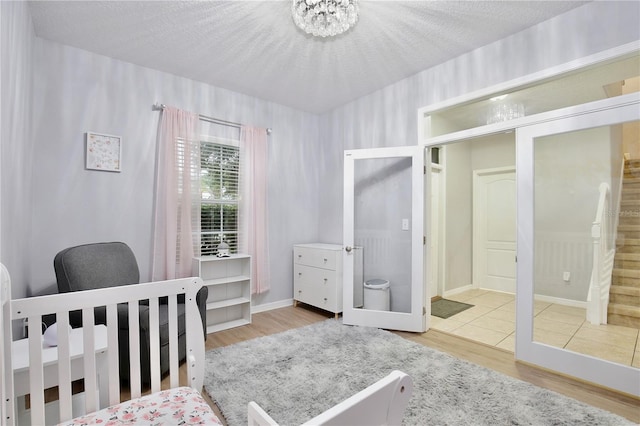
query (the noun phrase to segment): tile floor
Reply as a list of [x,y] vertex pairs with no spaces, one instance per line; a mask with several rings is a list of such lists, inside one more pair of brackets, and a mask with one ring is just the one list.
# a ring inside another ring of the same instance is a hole
[[[632,328],[612,325],[593,325],[585,320],[586,314],[585,309],[566,306],[544,302],[536,301],[534,308],[534,340],[573,351],[590,355],[615,362],[640,368],[640,330]],[[511,294],[474,289],[446,298],[475,305],[474,306],[447,319],[431,316],[431,327],[435,329],[514,352],[515,342],[515,296]]]

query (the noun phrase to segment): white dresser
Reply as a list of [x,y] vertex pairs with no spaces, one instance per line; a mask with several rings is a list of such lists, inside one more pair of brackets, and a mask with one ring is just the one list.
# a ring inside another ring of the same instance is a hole
[[336,319],[343,309],[342,260],[342,246],[333,244],[314,243],[310,244],[300,244],[294,246],[294,307],[299,302],[314,306],[335,313]]

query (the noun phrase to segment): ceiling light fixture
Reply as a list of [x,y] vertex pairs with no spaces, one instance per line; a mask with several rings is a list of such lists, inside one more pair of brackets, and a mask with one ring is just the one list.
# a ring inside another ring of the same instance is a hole
[[524,104],[516,102],[502,102],[492,105],[489,112],[486,123],[491,124],[515,119],[520,118],[525,116]]
[[309,34],[322,37],[333,36],[343,33],[353,26],[358,20],[359,9],[358,0],[292,0],[292,14],[295,24],[304,31]]

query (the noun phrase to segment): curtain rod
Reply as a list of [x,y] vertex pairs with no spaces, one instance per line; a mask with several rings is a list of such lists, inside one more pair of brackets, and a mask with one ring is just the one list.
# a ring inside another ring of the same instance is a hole
[[[199,120],[226,126],[233,127],[240,129],[242,124],[234,122],[219,119],[199,114]],[[161,111],[167,106],[164,104],[155,103],[152,107],[153,110],[157,110]],[[269,135],[273,132],[271,128],[267,128],[266,131],[267,135]]]

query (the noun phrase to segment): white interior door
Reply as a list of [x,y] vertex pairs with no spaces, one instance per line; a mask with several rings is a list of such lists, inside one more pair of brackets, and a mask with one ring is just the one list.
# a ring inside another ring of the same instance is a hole
[[[369,326],[388,329],[423,332],[426,328],[424,265],[424,166],[424,147],[414,146],[344,151],[344,245],[343,320],[345,324]],[[354,294],[364,293],[364,302],[361,307]]]
[[516,281],[516,175],[513,168],[500,168],[496,169],[480,170],[474,172],[474,198],[473,207],[474,251],[473,286],[481,288],[511,293],[515,293]]
[[[562,338],[559,327],[545,330],[543,314],[535,300],[552,292],[562,292],[566,300],[573,293],[585,300],[589,291],[589,278],[575,277],[585,270],[591,271],[592,259],[586,258],[586,266],[578,264],[564,280],[562,270],[569,270],[573,258],[581,244],[591,244],[591,226],[598,204],[598,184],[608,180],[612,188],[620,186],[621,177],[622,141],[621,123],[637,122],[640,118],[640,94],[636,93],[556,111],[557,119],[518,128],[516,148],[517,186],[517,240],[516,358],[520,360],[640,397],[640,370],[623,361],[604,360],[616,349],[612,341],[603,340],[605,351],[598,353],[589,349],[598,338],[587,329],[570,330],[570,339],[559,344],[547,340],[549,335]],[[615,189],[611,206],[606,211],[617,212],[619,204],[615,200],[619,192]],[[578,256],[578,262],[586,256]],[[579,323],[586,318],[578,318]],[[588,337],[580,339],[581,334]]]

